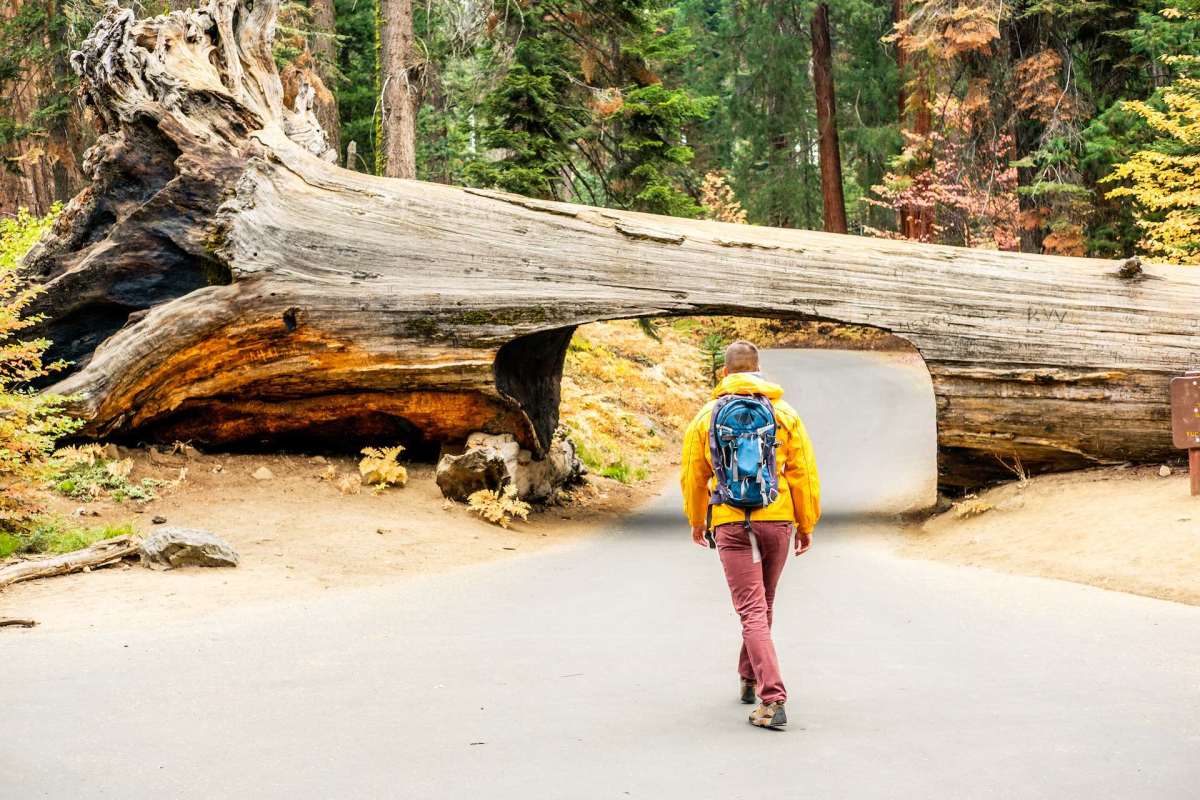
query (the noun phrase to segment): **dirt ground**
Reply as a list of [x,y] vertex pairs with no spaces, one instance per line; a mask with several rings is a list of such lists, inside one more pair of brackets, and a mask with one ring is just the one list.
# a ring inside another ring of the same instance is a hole
[[900,548],[907,556],[947,561],[1076,582],[1200,606],[1200,497],[1190,497],[1187,473],[1177,470],[1169,477],[1159,477],[1157,466],[1120,469],[1101,469],[1032,478],[1024,487],[1016,483],[1000,486],[909,529]]
[[[160,572],[128,565],[18,584],[0,593],[0,617],[33,618],[44,630],[166,621],[228,605],[302,599],[310,593],[373,584],[531,552],[580,537],[657,492],[660,480],[651,479],[628,485],[596,476],[565,505],[552,506],[507,529],[484,522],[463,505],[446,502],[435,484],[433,465],[410,465],[408,486],[375,493],[367,486],[359,494],[344,494],[322,475],[332,464],[341,474],[357,473],[357,461],[350,457],[313,458],[300,455],[152,454],[146,450],[129,450],[135,464],[132,478],[174,479],[186,468],[186,479],[139,509],[132,503],[55,501],[56,510],[70,514],[83,508],[85,525],[131,522],[142,535],[154,530],[156,517],[165,518],[165,524],[206,529],[227,539],[239,553],[242,563],[235,569],[189,568]],[[265,465],[275,477],[258,480],[252,474]],[[654,475],[671,476],[670,469],[655,469]]]
[[[33,618],[44,630],[155,624],[228,606],[285,601],[298,603],[315,593],[369,585],[532,552],[577,539],[620,516],[658,492],[676,474],[668,455],[657,456],[650,479],[627,485],[595,475],[566,505],[549,507],[507,530],[484,522],[461,505],[444,501],[434,482],[432,465],[410,465],[409,485],[376,493],[366,486],[357,494],[345,494],[322,476],[331,466],[342,475],[357,472],[355,458],[293,455],[167,454],[133,449],[134,478],[175,479],[184,468],[187,478],[145,506],[107,501],[84,504],[59,498],[54,504],[62,514],[86,510],[85,524],[130,522],[143,534],[162,524],[209,529],[230,541],[242,557],[237,569],[191,568],[160,572],[129,565],[19,584],[0,593],[0,617]],[[903,555],[1078,582],[1200,606],[1200,498],[1190,498],[1186,473],[1160,478],[1156,467],[1096,470],[1040,477],[991,489],[945,513],[908,527],[898,543]],[[252,475],[265,465],[275,477],[261,481]]]

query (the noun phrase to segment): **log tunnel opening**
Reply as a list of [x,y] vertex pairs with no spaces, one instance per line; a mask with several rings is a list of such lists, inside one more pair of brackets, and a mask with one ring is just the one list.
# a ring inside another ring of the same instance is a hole
[[[680,359],[693,359],[697,377],[705,371],[699,344],[701,321],[716,323],[725,342],[739,337],[739,320],[756,326],[744,336],[761,341],[764,376],[783,385],[786,397],[805,421],[817,453],[828,507],[832,513],[903,513],[927,509],[937,501],[938,479],[937,416],[932,377],[919,352],[910,342],[880,329],[829,321],[707,317],[679,317],[651,320],[650,324],[673,335],[656,343],[643,334],[648,349],[604,339],[604,326],[624,325],[632,332],[634,321],[605,322],[547,331],[521,337],[505,345],[496,359],[497,388],[521,404],[543,443],[559,423],[564,378],[571,393],[597,391],[586,406],[614,402],[613,417],[644,420],[666,404],[638,392],[676,392],[670,400],[675,418],[695,414],[708,392],[707,385],[689,398],[665,380],[661,384],[621,381],[619,374],[661,375],[666,364],[677,370]],[[625,477],[637,471],[630,459],[605,464],[590,440],[576,441],[593,471]],[[608,350],[621,362],[607,378],[614,396],[593,381],[606,379],[595,359],[599,350]],[[568,407],[560,419],[575,437],[581,432]],[[610,432],[618,439],[637,440],[640,436],[632,430]],[[671,429],[657,446],[683,432]],[[586,372],[592,384],[576,384]]]

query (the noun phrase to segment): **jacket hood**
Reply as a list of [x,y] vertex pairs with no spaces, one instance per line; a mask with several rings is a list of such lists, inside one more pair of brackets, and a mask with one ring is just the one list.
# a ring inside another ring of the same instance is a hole
[[735,394],[749,395],[756,394],[762,395],[773,401],[779,399],[784,393],[782,387],[764,379],[759,373],[748,373],[742,372],[728,375],[721,381],[713,391],[712,396],[715,399],[724,395]]

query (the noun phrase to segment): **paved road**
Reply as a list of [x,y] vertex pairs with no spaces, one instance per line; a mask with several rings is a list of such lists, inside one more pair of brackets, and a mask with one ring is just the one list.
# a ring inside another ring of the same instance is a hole
[[814,550],[786,570],[777,609],[778,646],[789,687],[791,731],[777,733],[751,728],[735,698],[738,631],[715,556],[691,545],[677,514],[678,497],[666,494],[605,535],[527,557],[373,589],[330,593],[290,605],[237,609],[163,629],[97,632],[3,631],[0,641],[6,704],[0,716],[0,798],[497,798],[589,800],[593,798],[1195,798],[1200,775],[1200,609],[1064,583],[899,559],[884,540],[887,525],[841,519],[821,526]]
[[937,467],[935,398],[929,373],[918,353],[864,353],[812,350],[777,350],[762,352],[763,374],[785,387],[785,397],[804,419],[818,457],[826,514],[901,513],[929,508],[936,502]]

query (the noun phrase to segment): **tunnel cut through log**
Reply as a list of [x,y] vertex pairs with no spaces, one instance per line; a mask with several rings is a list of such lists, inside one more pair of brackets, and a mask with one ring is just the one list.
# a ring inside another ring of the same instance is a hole
[[952,248],[878,239],[660,217],[361,174],[336,167],[303,86],[285,99],[271,53],[277,0],[210,0],[196,8],[141,21],[129,10],[111,6],[72,60],[103,133],[86,161],[94,183],[67,207],[54,230],[25,261],[26,271],[48,288],[36,309],[47,317],[40,329],[75,366],[54,388],[75,395],[89,435],[191,439],[220,444],[294,436],[355,420],[411,426],[430,442],[463,437],[472,430],[511,431],[536,453],[555,422],[562,351],[574,326],[607,319],[692,315],[731,315],[828,320],[882,328],[913,343],[927,362],[937,395],[943,483],[969,485],[1005,473],[995,456],[1018,457],[1032,471],[1169,457],[1168,378],[1195,364],[1200,321],[1200,270]]

